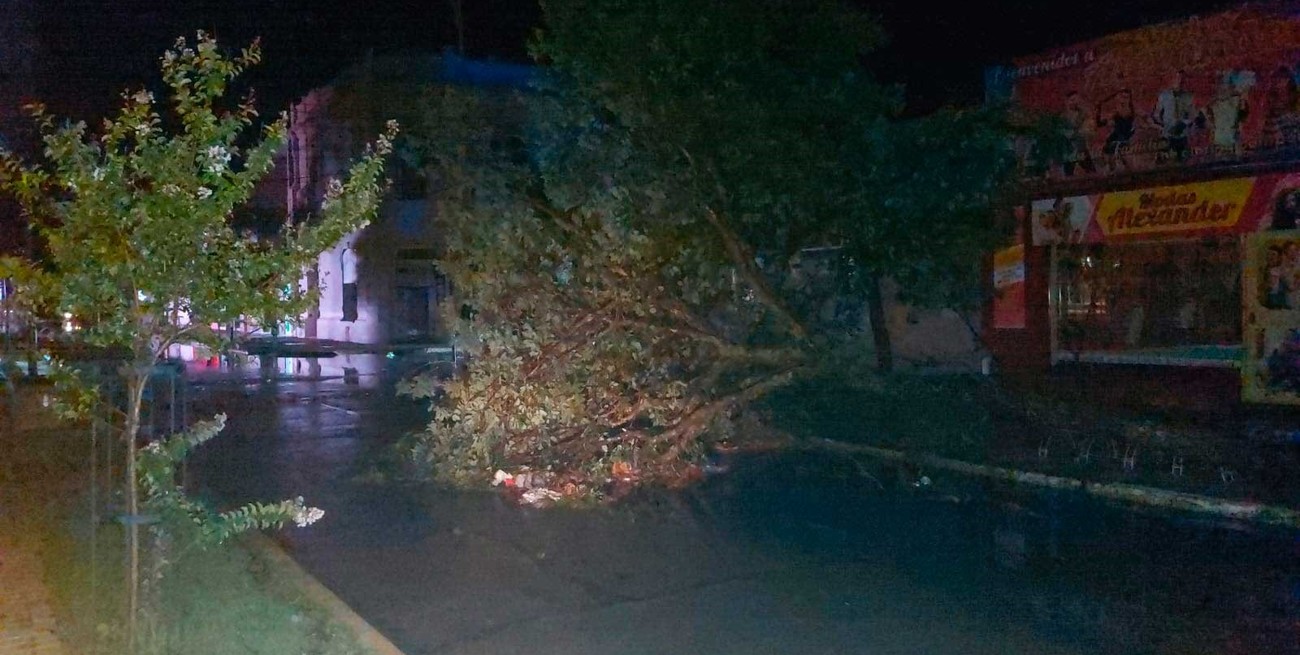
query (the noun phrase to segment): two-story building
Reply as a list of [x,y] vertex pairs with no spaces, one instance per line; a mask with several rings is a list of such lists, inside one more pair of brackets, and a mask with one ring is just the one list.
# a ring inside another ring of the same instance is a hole
[[[305,319],[299,336],[360,344],[388,344],[440,338],[439,303],[449,295],[448,281],[437,270],[436,256],[442,246],[436,220],[438,208],[435,179],[399,152],[390,165],[391,190],[375,222],[348,236],[320,256],[317,266],[307,274],[305,284],[319,289],[319,304]],[[535,73],[531,66],[470,60],[448,52],[439,55],[425,54],[369,58],[345,71],[331,85],[308,92],[290,111],[286,149],[278,165],[286,210],[293,217],[317,209],[330,179],[341,177],[367,137],[400,107],[409,108],[439,86],[471,87],[502,101],[497,105],[508,108],[511,98],[530,87]],[[500,120],[512,120],[505,108]]]

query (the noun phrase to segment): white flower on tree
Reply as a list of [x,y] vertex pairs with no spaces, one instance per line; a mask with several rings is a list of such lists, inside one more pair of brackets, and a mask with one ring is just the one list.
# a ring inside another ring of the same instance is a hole
[[343,195],[344,191],[343,183],[337,178],[333,178],[328,179],[326,191],[321,204],[322,209],[327,209],[339,198]]
[[203,166],[208,173],[218,174],[225,170],[231,159],[231,153],[224,147],[220,145],[212,145],[206,151],[206,162]]
[[303,500],[300,496],[297,500],[299,505],[294,513],[293,520],[298,527],[308,527],[321,519],[324,515],[324,510],[317,508],[303,505]]

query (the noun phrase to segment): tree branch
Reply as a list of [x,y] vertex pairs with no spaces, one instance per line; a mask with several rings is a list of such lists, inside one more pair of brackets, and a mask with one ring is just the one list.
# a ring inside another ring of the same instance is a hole
[[155,362],[166,353],[170,346],[178,342],[182,337],[195,331],[200,327],[206,328],[208,326],[200,326],[194,323],[190,323],[184,327],[177,330],[169,336],[161,340],[159,346],[154,350],[153,357],[153,361]]
[[706,216],[721,238],[729,256],[741,275],[754,291],[761,302],[785,320],[792,336],[801,340],[807,337],[808,331],[777,296],[755,264],[755,257],[751,250],[716,211],[710,208],[706,210]]
[[672,442],[672,446],[657,459],[661,462],[677,458],[688,443],[712,422],[719,414],[737,405],[750,402],[775,389],[788,384],[800,366],[792,366],[775,374],[752,381],[731,393],[700,406],[688,413],[672,428],[655,436],[654,443]]

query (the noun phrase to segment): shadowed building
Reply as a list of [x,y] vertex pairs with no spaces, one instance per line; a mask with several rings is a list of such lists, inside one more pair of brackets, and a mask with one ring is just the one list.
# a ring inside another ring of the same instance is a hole
[[[349,235],[321,255],[315,269],[307,273],[305,284],[320,291],[318,305],[307,316],[300,336],[363,344],[384,344],[435,339],[443,336],[439,319],[439,305],[450,293],[448,281],[438,270],[435,259],[443,244],[437,226],[437,179],[402,151],[400,141],[398,154],[390,161],[388,174],[393,184],[375,222]],[[481,89],[487,106],[500,108],[501,120],[510,120],[516,92],[527,88],[534,74],[532,67],[468,60],[451,53],[370,58],[344,72],[333,84],[313,90],[292,106],[285,150],[277,167],[283,171],[271,188],[283,188],[283,203],[289,216],[300,217],[317,210],[331,179],[340,179],[365,142],[378,133],[387,118],[408,114],[423,95],[444,86]]]

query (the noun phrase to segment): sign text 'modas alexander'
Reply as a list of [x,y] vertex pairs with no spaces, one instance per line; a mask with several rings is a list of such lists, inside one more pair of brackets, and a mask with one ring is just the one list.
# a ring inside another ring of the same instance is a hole
[[1232,228],[1238,222],[1252,187],[1253,180],[1247,178],[1105,194],[1100,200],[1096,215],[1102,231],[1109,237],[1116,236]]
[[1207,200],[1201,200],[1195,192],[1183,194],[1144,194],[1140,199],[1137,207],[1124,206],[1105,218],[1107,232],[1131,231],[1149,227],[1209,226],[1223,223],[1229,219],[1237,205],[1233,203],[1213,203]]

